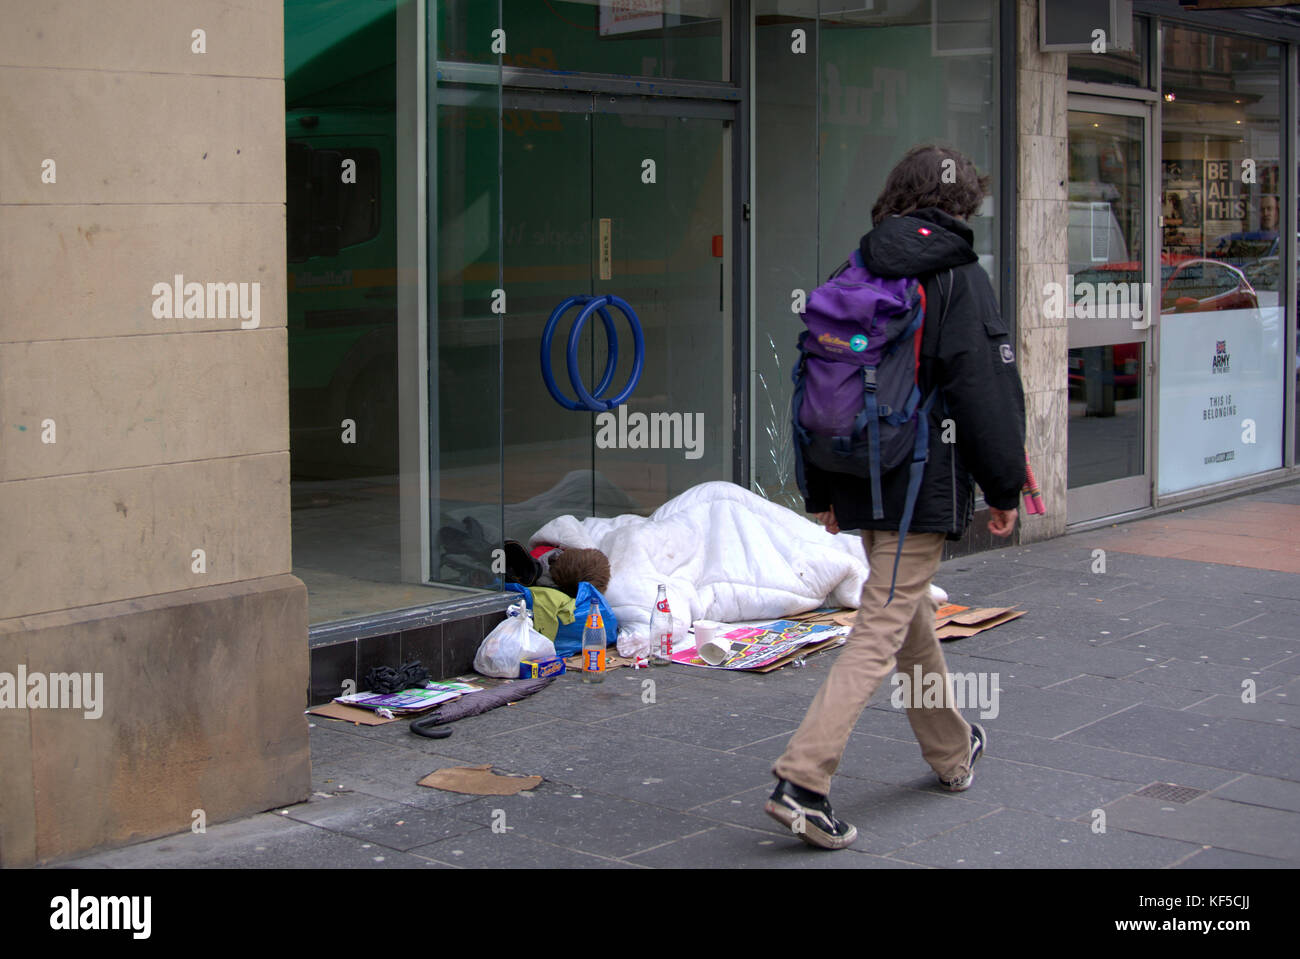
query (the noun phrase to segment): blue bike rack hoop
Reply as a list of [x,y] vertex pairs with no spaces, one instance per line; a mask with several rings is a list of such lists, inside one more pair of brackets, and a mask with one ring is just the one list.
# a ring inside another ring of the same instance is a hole
[[[564,408],[575,411],[605,412],[621,405],[631,394],[638,383],[644,367],[644,337],[636,314],[625,300],[611,294],[596,297],[577,295],[569,297],[556,306],[547,321],[540,346],[540,356],[542,376],[549,393]],[[599,313],[605,328],[609,350],[604,370],[595,390],[588,393],[578,368],[578,348],[582,329],[593,313]],[[601,398],[615,374],[619,354],[617,331],[607,306],[615,307],[627,320],[634,339],[633,369],[623,390],[610,400]],[[554,333],[561,317],[576,304],[582,307],[570,331],[566,351],[566,366],[577,401],[571,400],[560,391],[551,368],[550,356]]]

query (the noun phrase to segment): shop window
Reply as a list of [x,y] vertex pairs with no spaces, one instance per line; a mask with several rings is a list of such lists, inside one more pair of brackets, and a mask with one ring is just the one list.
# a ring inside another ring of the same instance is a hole
[[[463,594],[431,587],[403,574],[403,537],[413,533],[400,519],[400,463],[411,442],[398,423],[420,416],[413,398],[399,393],[398,357],[399,325],[397,270],[397,166],[404,147],[398,143],[397,37],[398,4],[393,0],[287,0],[284,7],[286,181],[290,495],[294,573],[307,585],[310,622],[314,624],[420,605]],[[409,310],[400,324],[416,322]]]
[[[800,319],[791,309],[793,290],[811,290],[844,260],[871,226],[871,209],[891,168],[914,145],[937,142],[963,151],[998,186],[998,96],[996,5],[990,2],[881,4],[829,4],[791,3],[780,0],[755,0],[755,18],[755,322],[753,349],[753,489],[774,501],[801,511],[803,507],[795,479],[789,416],[792,367]],[[970,221],[980,262],[992,279],[999,275],[993,196]]]
[[1160,342],[1158,365],[1160,412],[1159,492],[1173,493],[1250,475],[1282,466],[1285,333],[1294,304],[1283,303],[1282,225],[1279,198],[1285,195],[1285,173],[1280,164],[1282,46],[1277,43],[1166,24],[1163,39]]

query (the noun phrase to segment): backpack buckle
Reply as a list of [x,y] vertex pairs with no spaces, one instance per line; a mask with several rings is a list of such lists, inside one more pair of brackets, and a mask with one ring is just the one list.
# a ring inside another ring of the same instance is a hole
[[863,367],[862,370],[864,389],[875,393],[877,386],[877,373],[875,368],[871,367]]

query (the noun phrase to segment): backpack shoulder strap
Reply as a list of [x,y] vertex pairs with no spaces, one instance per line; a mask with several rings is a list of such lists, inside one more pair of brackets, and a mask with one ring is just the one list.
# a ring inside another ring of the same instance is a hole
[[851,267],[864,268],[864,264],[859,250],[854,249],[851,253],[849,258],[836,267],[828,277],[826,282],[830,282],[843,273]]

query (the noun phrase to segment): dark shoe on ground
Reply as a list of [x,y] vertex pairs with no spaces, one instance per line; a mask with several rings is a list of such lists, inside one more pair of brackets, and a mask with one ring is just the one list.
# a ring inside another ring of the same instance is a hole
[[969,788],[973,781],[973,768],[975,763],[983,753],[987,743],[987,733],[979,723],[971,723],[971,753],[968,772],[964,775],[951,780],[940,779],[940,785],[946,790],[956,792],[964,791]]
[[851,845],[857,837],[856,827],[835,818],[826,796],[805,789],[782,779],[765,805],[765,811],[806,843],[824,849],[840,849]]

